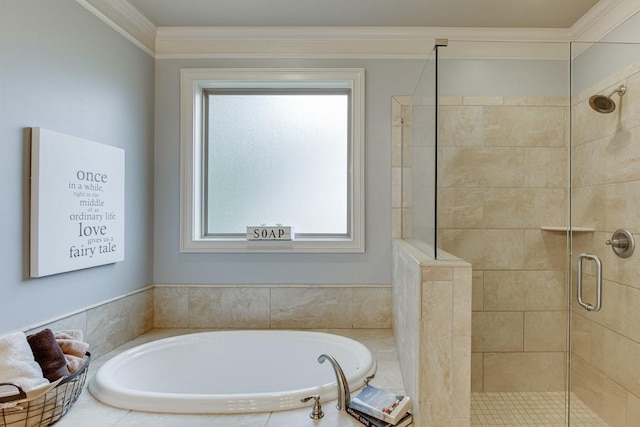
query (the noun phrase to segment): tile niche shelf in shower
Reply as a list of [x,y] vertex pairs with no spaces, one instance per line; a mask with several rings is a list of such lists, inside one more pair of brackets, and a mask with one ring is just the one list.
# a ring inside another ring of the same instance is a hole
[[[569,231],[569,227],[565,226],[540,226],[541,230],[545,231],[558,232],[567,232]],[[588,227],[572,227],[571,229],[574,233],[579,232],[583,233],[590,232],[594,232],[595,230],[594,228]]]

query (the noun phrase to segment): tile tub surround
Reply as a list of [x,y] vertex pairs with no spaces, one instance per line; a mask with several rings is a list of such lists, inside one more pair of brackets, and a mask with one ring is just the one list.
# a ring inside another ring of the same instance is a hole
[[27,333],[33,333],[49,327],[53,330],[70,329],[82,329],[94,357],[98,357],[156,327],[160,328],[277,329],[357,328],[366,329],[391,329],[391,285],[253,285],[249,286],[223,285],[153,285],[131,293],[43,323],[22,328]]
[[471,356],[471,321],[472,273],[470,264],[447,254],[440,254],[445,259],[433,260],[405,241],[395,239],[393,249],[393,285],[394,317],[393,331],[407,394],[415,397],[414,403],[415,427],[436,426],[470,426]]
[[85,341],[90,344],[90,351],[93,357],[99,357],[119,346],[124,344],[152,329],[154,320],[153,305],[153,285],[135,292],[95,305],[74,313],[37,325],[24,328],[26,335],[48,328],[54,331],[68,329],[79,329],[83,331]]
[[274,328],[281,329],[358,328],[390,329],[392,316],[391,285],[233,285],[155,285],[154,290],[154,309],[155,327],[164,328],[236,328],[257,329]]
[[[86,388],[74,406],[64,418],[56,425],[62,427],[112,427],[141,426],[168,427],[183,426],[194,427],[198,426],[243,427],[354,427],[362,425],[346,413],[337,411],[335,407],[336,401],[321,401],[325,415],[321,420],[316,421],[309,418],[311,407],[289,411],[266,413],[223,415],[188,415],[164,414],[130,411],[105,405],[93,398]],[[373,385],[400,393],[405,393],[402,381],[391,330],[387,329],[322,329],[318,331],[333,333],[355,339],[369,347],[377,361],[378,369]],[[171,336],[201,331],[192,329],[153,329],[153,330],[121,346],[109,353],[92,361],[89,371],[87,383],[105,361],[127,349],[143,343]]]

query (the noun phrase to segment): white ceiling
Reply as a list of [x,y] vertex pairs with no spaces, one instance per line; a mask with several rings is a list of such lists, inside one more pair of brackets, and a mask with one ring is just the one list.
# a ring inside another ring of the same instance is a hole
[[484,27],[507,28],[569,28],[598,2],[598,0],[321,0],[127,0],[157,27],[204,26],[272,26],[297,27],[301,26],[400,27]]

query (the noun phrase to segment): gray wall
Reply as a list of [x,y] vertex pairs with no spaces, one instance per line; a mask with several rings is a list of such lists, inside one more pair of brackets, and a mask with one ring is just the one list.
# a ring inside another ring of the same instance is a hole
[[439,71],[440,81],[440,94],[447,96],[499,96],[522,97],[555,97],[568,96],[569,64],[569,46],[567,43],[567,60],[495,59],[442,59]]
[[[153,109],[154,60],[106,25],[74,0],[1,0],[0,27],[0,183],[0,333],[29,326],[139,289],[151,283],[152,247]],[[29,194],[29,127],[42,127],[125,149],[126,161],[126,241],[126,258],[124,262],[35,279],[28,278]]]
[[574,95],[581,91],[607,78],[612,74],[631,64],[637,63],[640,59],[640,12],[630,18],[610,33],[599,42],[595,44],[580,42],[574,42],[572,47],[574,59],[572,69],[572,84]]
[[[183,59],[159,59],[156,65],[156,137],[155,160],[156,164],[154,210],[155,221],[154,266],[154,284],[383,284],[391,282],[391,119],[390,109],[392,96],[412,94],[426,61],[421,60],[264,60]],[[180,179],[179,74],[181,68],[213,68],[218,67],[365,67],[366,74],[366,252],[362,254],[205,254],[179,252]],[[566,96],[568,92],[568,61],[476,60],[443,60],[442,65],[442,95]]]
[[[407,95],[412,92],[424,62],[423,60],[239,60],[166,59],[156,61],[156,139],[154,278],[154,283],[237,284],[341,284],[391,284],[391,99],[393,95]],[[217,67],[362,67],[366,70],[366,252],[362,254],[201,254],[179,252],[180,179],[179,134],[179,72],[181,68],[213,68]]]

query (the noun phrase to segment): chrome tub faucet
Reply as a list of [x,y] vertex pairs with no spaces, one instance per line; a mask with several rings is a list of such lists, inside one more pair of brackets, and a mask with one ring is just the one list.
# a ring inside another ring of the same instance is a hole
[[336,407],[339,410],[346,410],[346,409],[350,402],[350,392],[348,383],[344,373],[342,369],[337,361],[333,356],[326,354],[321,354],[317,359],[319,363],[324,363],[325,360],[329,360],[334,370],[337,382],[338,392],[338,401]]

